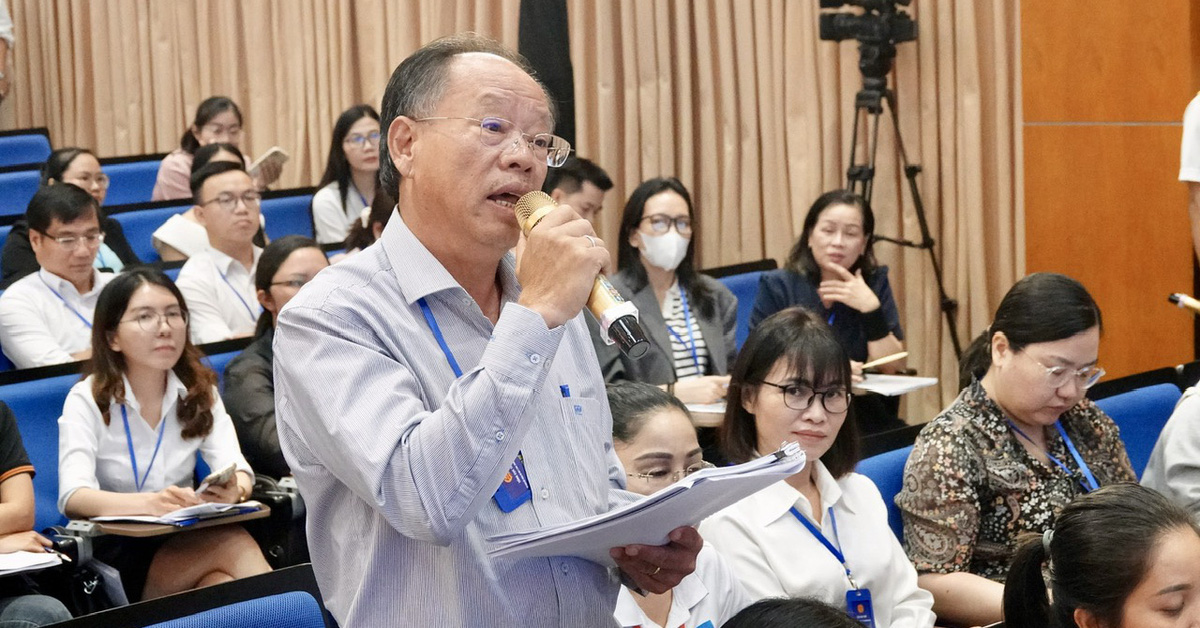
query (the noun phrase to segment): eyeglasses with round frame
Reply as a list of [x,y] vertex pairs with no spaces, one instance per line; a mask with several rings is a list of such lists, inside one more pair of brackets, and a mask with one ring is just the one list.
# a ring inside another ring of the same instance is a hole
[[141,311],[132,317],[120,320],[121,323],[136,322],[143,331],[150,333],[156,332],[161,328],[161,324],[165,320],[171,329],[177,329],[186,328],[188,321],[187,312],[181,309],[169,309],[162,312],[147,309]]
[[374,131],[367,134],[354,134],[346,136],[342,144],[351,146],[359,150],[365,149],[368,142],[373,146],[378,147],[380,142],[381,134],[379,131]]
[[457,116],[432,116],[413,120],[417,122],[430,122],[450,120],[465,120],[477,123],[480,129],[480,142],[487,147],[498,147],[509,141],[515,146],[522,139],[533,154],[540,159],[544,159],[548,167],[560,167],[565,163],[571,151],[570,143],[563,138],[549,133],[541,133],[533,135],[526,134],[512,122],[503,118],[493,117],[478,118]]
[[55,242],[59,245],[66,249],[75,250],[81,243],[90,248],[98,248],[103,242],[105,238],[105,233],[101,232],[84,234],[80,236],[65,236],[57,237],[45,232],[39,231],[44,237]]
[[63,176],[62,181],[76,185],[84,189],[89,189],[93,183],[97,184],[101,189],[107,189],[110,183],[110,179],[104,172],[93,177],[90,173],[88,174],[69,177]]
[[847,411],[853,395],[844,388],[832,388],[822,391],[816,391],[809,386],[801,383],[779,384],[763,380],[759,383],[775,387],[781,391],[786,406],[792,410],[803,411],[808,409],[816,398],[821,398],[821,404],[825,411],[831,414],[840,414]]
[[256,190],[249,190],[240,195],[226,192],[220,194],[214,198],[198,204],[203,206],[215,203],[225,212],[232,212],[236,210],[239,200],[249,209],[258,207],[261,201],[262,195]]
[[653,215],[643,216],[640,223],[649,222],[650,232],[656,235],[662,235],[667,233],[672,226],[682,236],[690,236],[692,232],[692,219],[687,216],[682,216],[674,217],[664,214],[651,214]]
[[1077,385],[1081,391],[1087,390],[1094,386],[1105,374],[1105,370],[1097,365],[1090,366],[1075,370],[1061,365],[1047,366],[1023,350],[1018,353],[1027,355],[1029,359],[1040,366],[1045,370],[1046,382],[1049,387],[1056,390],[1067,384],[1073,376]]
[[713,463],[701,460],[700,462],[691,465],[684,469],[671,472],[664,470],[659,470],[646,473],[626,473],[627,477],[631,477],[640,479],[651,485],[657,486],[670,484],[704,469],[716,467]]
[[240,125],[228,126],[228,127],[217,124],[210,123],[201,127],[201,132],[216,136],[222,135],[226,135],[229,140],[237,140],[242,135],[242,128]]
[[280,286],[286,286],[297,290],[301,288],[312,280],[312,278],[308,278],[304,279],[291,279],[273,282],[272,281],[269,285],[273,287]]

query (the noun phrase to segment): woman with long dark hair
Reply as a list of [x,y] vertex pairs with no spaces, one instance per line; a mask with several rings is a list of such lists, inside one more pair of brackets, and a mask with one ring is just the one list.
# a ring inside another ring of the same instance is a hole
[[[188,307],[175,284],[158,270],[136,266],[113,279],[100,294],[92,331],[93,346],[87,377],[70,390],[59,421],[59,509],[72,519],[109,515],[161,515],[203,502],[235,503],[247,500],[253,485],[253,474],[241,453],[234,428],[216,391],[216,375],[201,362],[201,354],[188,338]],[[149,538],[103,537],[96,539],[95,556],[120,570],[123,584],[130,600],[147,599],[270,571],[256,543],[240,525],[226,525]],[[234,464],[238,470],[226,484],[213,484],[199,494],[192,489],[197,451],[214,471]]]
[[639,321],[653,347],[642,358],[634,360],[594,336],[596,350],[607,382],[630,380],[662,386],[686,403],[712,403],[724,398],[728,378],[726,374],[735,354],[736,298],[724,285],[694,269],[694,211],[690,193],[677,178],[653,178],[640,184],[632,193],[623,212],[618,245],[618,271],[611,279],[614,286],[639,309]]
[[1134,484],[1118,484],[1084,495],[1064,507],[1054,523],[1043,534],[1022,536],[1004,587],[1004,619],[1006,628],[1185,628],[1200,625],[1200,529],[1187,511],[1153,490]]
[[861,601],[868,598],[874,626],[881,628],[930,628],[934,623],[931,594],[917,586],[917,575],[889,527],[886,506],[872,481],[856,472],[858,432],[852,418],[849,360],[828,325],[812,312],[795,306],[773,314],[751,331],[734,364],[719,442],[723,454],[733,463],[745,462],[776,450],[783,442],[799,442],[809,463],[799,472],[716,513],[701,523],[701,536],[721,552],[754,599],[780,596],[811,597],[853,612]]
[[1004,579],[1020,533],[1043,534],[1060,510],[1078,496],[1108,484],[1137,481],[1115,424],[1084,395],[1105,372],[1097,364],[1102,321],[1099,308],[1081,283],[1061,274],[1037,273],[1019,280],[1002,299],[991,325],[965,351],[963,369],[973,379],[952,404],[922,430],[906,465],[903,488],[895,500],[904,517],[904,538],[909,557],[920,574],[921,586],[933,592],[938,619],[965,625],[982,625],[1000,620]]
[[380,136],[379,115],[372,106],[362,104],[350,108],[342,113],[336,121],[325,170],[312,201],[312,215],[316,240],[322,244],[344,241],[354,223],[360,219],[362,211],[370,206],[375,194],[376,178],[379,167],[379,146]]

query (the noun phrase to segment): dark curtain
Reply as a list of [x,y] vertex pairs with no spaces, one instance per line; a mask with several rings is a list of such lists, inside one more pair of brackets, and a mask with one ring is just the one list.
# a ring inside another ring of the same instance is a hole
[[521,0],[519,21],[519,52],[530,61],[539,79],[547,86],[556,102],[559,112],[555,133],[567,140],[574,146],[576,142],[573,69],[570,58],[566,0]]

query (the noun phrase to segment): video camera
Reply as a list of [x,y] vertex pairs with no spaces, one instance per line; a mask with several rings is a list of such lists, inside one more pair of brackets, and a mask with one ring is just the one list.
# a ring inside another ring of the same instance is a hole
[[[839,8],[846,5],[863,8],[863,14],[854,14],[843,12],[825,12],[819,16],[819,35],[821,40],[838,41],[855,38],[860,44],[860,70],[866,79],[875,79],[882,81],[890,70],[895,56],[895,44],[915,40],[917,36],[917,27],[910,15],[899,9],[897,5],[908,6],[912,0],[819,0],[820,9]],[[882,82],[866,80],[865,84],[869,90]]]

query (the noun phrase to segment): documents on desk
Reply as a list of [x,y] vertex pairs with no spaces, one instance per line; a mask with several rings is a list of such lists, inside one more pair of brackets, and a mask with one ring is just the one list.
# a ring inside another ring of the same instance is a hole
[[852,388],[857,392],[863,391],[872,392],[887,396],[896,396],[934,385],[938,383],[938,379],[933,377],[920,377],[899,375],[877,374],[864,374],[864,381],[853,384]]
[[147,515],[117,515],[92,517],[91,522],[129,522],[163,524],[180,526],[184,526],[204,520],[253,512],[262,507],[261,503],[252,500],[236,504],[206,502],[201,504],[176,510],[161,516]]
[[779,451],[740,465],[702,469],[647,497],[604,514],[553,527],[501,535],[487,540],[495,545],[488,552],[495,557],[519,558],[562,555],[578,557],[611,567],[615,564],[609,553],[610,548],[634,544],[662,546],[668,542],[668,533],[681,526],[699,524],[703,519],[757,491],[797,473],[805,466],[805,454],[797,443],[788,443]]
[[59,565],[63,562],[56,553],[44,552],[17,551],[0,555],[0,576],[4,576],[27,571],[38,570]]

